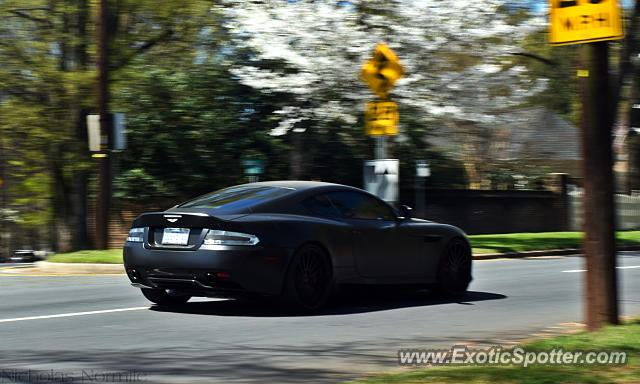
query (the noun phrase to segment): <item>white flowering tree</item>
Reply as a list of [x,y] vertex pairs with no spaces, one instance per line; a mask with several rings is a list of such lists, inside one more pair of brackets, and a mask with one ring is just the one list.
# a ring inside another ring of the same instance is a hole
[[[362,63],[371,57],[377,43],[386,43],[395,51],[406,71],[406,75],[396,83],[390,97],[400,104],[400,110],[410,110],[418,116],[411,121],[428,122],[442,120],[449,122],[463,121],[482,126],[495,124],[501,113],[522,103],[529,97],[544,88],[544,80],[531,78],[524,66],[515,64],[513,53],[520,52],[519,44],[522,38],[543,25],[543,18],[529,17],[518,23],[510,22],[514,17],[502,9],[504,2],[496,0],[470,0],[459,3],[441,0],[351,1],[330,0],[260,1],[225,0],[220,10],[225,15],[235,49],[246,49],[251,52],[246,61],[232,71],[242,82],[263,92],[281,94],[282,105],[274,116],[279,122],[272,134],[276,135],[313,130],[321,131],[337,124],[352,127],[351,134],[362,134],[362,128],[356,123],[363,113],[363,102],[374,99],[373,94],[358,77]],[[401,115],[401,132],[405,129]]]

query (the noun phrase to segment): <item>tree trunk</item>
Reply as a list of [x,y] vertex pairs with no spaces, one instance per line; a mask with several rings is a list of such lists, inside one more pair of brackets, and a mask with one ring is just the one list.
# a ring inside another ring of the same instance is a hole
[[[88,233],[87,215],[88,185],[88,174],[84,171],[75,171],[73,177],[73,194],[71,211],[72,235],[72,245],[74,250],[89,249],[90,245]],[[86,110],[82,109],[78,113],[78,119],[76,123],[76,137],[80,148],[78,153],[88,156],[87,145]]]
[[[88,232],[87,216],[88,184],[88,176],[86,171],[76,171],[73,176],[73,198],[71,210],[72,234],[72,243],[75,250],[90,248]],[[78,0],[77,27],[77,34],[78,44],[76,45],[74,54],[76,62],[76,68],[83,71],[87,69],[88,62],[87,47],[88,36],[87,35],[87,22],[89,14],[89,9],[87,0]],[[88,113],[86,109],[82,108],[76,113],[77,119],[75,136],[77,141],[79,154],[88,158],[86,117]],[[81,95],[87,90],[83,89],[79,91]],[[82,99],[77,101],[82,104]]]
[[303,138],[302,139],[303,132],[295,132],[291,131],[291,142],[290,163],[290,167],[289,178],[292,180],[297,180],[301,178],[303,167],[302,163],[303,159],[303,150],[302,146]]
[[51,167],[52,183],[52,206],[53,216],[52,220],[53,242],[52,246],[54,251],[59,252],[68,252],[72,250],[71,237],[71,227],[69,223],[70,192],[66,181],[64,175],[63,163],[61,159],[61,154],[64,149],[54,145],[49,155],[49,163]]

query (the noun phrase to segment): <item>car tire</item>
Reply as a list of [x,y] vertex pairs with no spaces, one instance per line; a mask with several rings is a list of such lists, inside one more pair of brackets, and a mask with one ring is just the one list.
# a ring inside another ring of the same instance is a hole
[[468,286],[472,279],[471,274],[472,255],[469,244],[464,240],[460,238],[454,238],[446,246],[441,256],[438,267],[436,290],[441,296],[448,297],[461,297],[466,293]]
[[297,250],[289,266],[285,281],[284,299],[289,306],[306,311],[314,311],[324,306],[328,300],[333,289],[333,285],[332,270],[329,257],[327,253],[321,246],[314,244],[306,244]]
[[173,306],[184,305],[192,296],[177,294],[170,294],[165,290],[159,289],[155,289],[141,288],[142,294],[150,301],[156,304],[163,306]]

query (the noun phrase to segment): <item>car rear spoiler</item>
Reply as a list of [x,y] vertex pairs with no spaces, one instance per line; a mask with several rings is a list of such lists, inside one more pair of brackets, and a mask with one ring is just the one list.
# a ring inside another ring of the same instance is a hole
[[224,224],[229,222],[218,217],[208,215],[205,213],[181,212],[172,212],[152,212],[144,213],[137,217],[133,222],[132,227],[169,227],[192,228],[208,228],[213,229],[218,228],[222,228]]

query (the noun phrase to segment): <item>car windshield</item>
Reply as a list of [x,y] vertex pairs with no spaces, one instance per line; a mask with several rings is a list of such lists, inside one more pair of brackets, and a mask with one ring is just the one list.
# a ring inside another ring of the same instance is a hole
[[243,185],[221,189],[216,191],[196,198],[180,205],[179,208],[205,208],[227,213],[231,213],[249,208],[263,202],[292,193],[294,190],[289,188],[269,186]]

